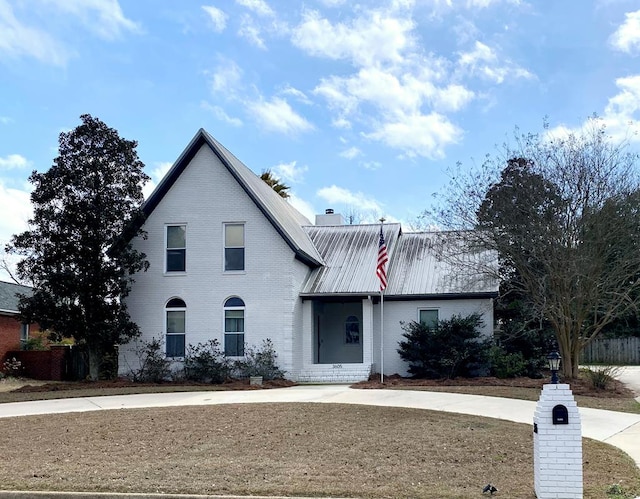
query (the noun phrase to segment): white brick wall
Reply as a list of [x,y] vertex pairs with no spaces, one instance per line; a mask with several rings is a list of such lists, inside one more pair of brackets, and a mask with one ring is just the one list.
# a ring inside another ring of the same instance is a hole
[[[545,384],[534,414],[534,428],[538,428],[534,435],[534,483],[537,499],[581,499],[583,495],[582,438],[580,415],[574,398],[568,384]],[[554,425],[552,420],[553,408],[558,405],[563,405],[567,408],[568,418],[568,424],[558,424]]]
[[[171,297],[181,297],[186,303],[186,344],[195,344],[215,338],[223,345],[223,303],[231,296],[238,296],[245,301],[245,342],[258,347],[265,338],[272,338],[281,368],[287,371],[293,370],[293,355],[300,332],[294,330],[301,322],[302,313],[298,290],[308,271],[307,267],[295,258],[293,252],[209,148],[205,146],[196,155],[144,224],[149,238],[136,240],[136,247],[146,254],[151,266],[147,272],[138,274],[127,302],[132,319],[140,326],[145,340],[164,334],[164,306]],[[245,224],[245,272],[233,274],[223,273],[223,226],[224,222],[241,222]],[[186,272],[181,274],[164,273],[164,233],[166,224],[187,224]],[[122,346],[121,371],[135,362],[130,350]]]

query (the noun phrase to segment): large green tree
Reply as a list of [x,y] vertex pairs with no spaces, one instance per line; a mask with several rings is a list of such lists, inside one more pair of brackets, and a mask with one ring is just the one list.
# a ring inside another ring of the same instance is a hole
[[584,130],[572,133],[519,136],[516,147],[506,147],[505,156],[487,159],[480,169],[456,176],[452,181],[442,204],[434,213],[441,225],[457,229],[475,229],[459,231],[461,241],[469,248],[494,250],[499,260],[477,269],[497,275],[517,289],[532,307],[533,313],[548,322],[553,327],[563,360],[563,374],[569,378],[577,376],[581,350],[618,318],[637,309],[640,304],[640,185],[638,179],[638,157],[623,144],[612,141],[599,121],[594,118]]
[[136,151],[137,143],[120,137],[117,131],[91,115],[81,115],[82,124],[71,131],[59,135],[59,153],[50,169],[43,173],[33,172],[28,180],[35,186],[31,196],[34,213],[27,231],[14,235],[6,250],[23,257],[17,265],[17,276],[34,286],[33,296],[21,296],[19,308],[24,320],[37,323],[61,337],[73,337],[77,344],[84,345],[88,353],[90,378],[96,379],[113,375],[113,359],[117,368],[116,345],[139,334],[138,326],[131,321],[123,298],[128,294],[133,274],[147,268],[146,256],[130,247],[130,227],[139,227],[143,197],[141,187],[148,179]]

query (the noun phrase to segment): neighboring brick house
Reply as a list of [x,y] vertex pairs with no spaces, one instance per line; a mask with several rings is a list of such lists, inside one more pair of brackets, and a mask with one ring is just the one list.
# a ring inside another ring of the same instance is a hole
[[[400,321],[432,321],[477,312],[484,314],[485,332],[490,335],[493,325],[493,298],[497,296],[498,282],[479,274],[463,278],[437,254],[448,246],[446,233],[403,233],[400,224],[392,223],[382,226],[389,253],[388,286],[384,295],[384,323],[382,328],[379,283],[375,274],[380,225],[345,225],[341,216],[330,211],[317,217],[315,226],[203,129],[199,131],[144,205],[146,238],[136,238],[133,245],[148,256],[149,271],[138,273],[126,302],[133,321],[140,326],[143,341],[163,337],[168,358],[182,359],[187,345],[217,339],[229,357],[242,356],[245,344],[259,346],[264,338],[272,339],[280,366],[293,381],[350,382],[366,379],[373,372],[406,374],[408,366],[398,357],[397,348],[402,332]],[[120,345],[120,368],[123,374],[137,364],[133,345]]]
[[28,295],[32,292],[32,288],[11,283],[0,281],[0,364],[5,359],[6,352],[20,349],[21,343],[26,342],[29,336],[30,325],[21,323],[18,318],[18,294],[23,294]]

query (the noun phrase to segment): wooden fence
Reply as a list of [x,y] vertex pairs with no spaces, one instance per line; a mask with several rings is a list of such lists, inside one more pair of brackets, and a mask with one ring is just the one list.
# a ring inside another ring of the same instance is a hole
[[597,339],[590,343],[583,351],[581,357],[581,364],[592,364],[631,365],[640,365],[640,337],[629,337],[627,338],[603,339]]

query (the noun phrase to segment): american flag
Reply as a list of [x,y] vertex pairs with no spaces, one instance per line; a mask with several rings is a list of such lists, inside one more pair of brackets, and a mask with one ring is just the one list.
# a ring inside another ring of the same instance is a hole
[[384,291],[387,286],[387,277],[386,268],[388,261],[388,253],[383,234],[382,227],[380,229],[378,254],[377,261],[376,274],[380,281],[380,291]]

